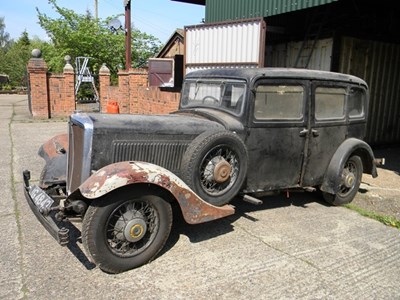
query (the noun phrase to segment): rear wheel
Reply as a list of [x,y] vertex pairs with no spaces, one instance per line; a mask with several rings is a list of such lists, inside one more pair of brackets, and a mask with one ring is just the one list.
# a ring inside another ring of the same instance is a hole
[[88,209],[85,215],[82,228],[82,237],[84,245],[94,261],[103,271],[111,273],[118,273],[126,271],[142,265],[152,260],[163,247],[169,235],[172,223],[172,210],[170,204],[158,196],[142,194],[123,199],[113,199],[109,197],[95,201]]
[[341,173],[340,184],[339,191],[335,194],[323,193],[324,199],[329,203],[335,205],[342,205],[350,203],[353,200],[357,193],[360,185],[363,171],[363,167],[361,159],[359,156],[351,156],[345,164]]

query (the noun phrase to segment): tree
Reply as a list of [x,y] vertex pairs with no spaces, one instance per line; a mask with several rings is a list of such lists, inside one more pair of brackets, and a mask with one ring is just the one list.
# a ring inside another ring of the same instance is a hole
[[[104,20],[94,18],[88,11],[84,15],[76,13],[72,10],[60,7],[55,0],[49,0],[55,10],[60,16],[54,19],[37,10],[40,25],[47,33],[51,40],[52,47],[48,47],[42,49],[43,55],[51,71],[60,72],[65,64],[64,59],[65,55],[69,55],[74,59],[79,56],[87,56],[92,58],[91,64],[96,73],[104,62],[112,72],[116,74],[118,66],[125,65],[125,46],[124,42],[125,36],[121,34],[113,34],[109,29],[107,23],[111,18]],[[143,33],[136,29],[132,29],[133,44],[132,55],[135,67],[142,65],[146,62],[148,58],[154,56],[159,50],[161,46],[161,42],[153,36]]]
[[10,35],[5,30],[5,26],[4,17],[0,17],[0,49],[6,52],[11,45],[12,44],[12,40],[10,39]]
[[[12,40],[11,40],[9,35],[5,30],[6,25],[5,27],[4,17],[0,17],[0,74],[8,75],[6,65],[7,61],[6,60],[6,54],[8,50],[12,44]],[[0,83],[0,89],[2,89],[4,84],[5,83]]]
[[0,73],[4,73],[9,75],[10,83],[13,86],[26,86],[26,66],[30,57],[31,51],[31,42],[29,38],[28,34],[25,30],[16,42],[12,43],[8,50],[4,53],[4,58],[0,64]]

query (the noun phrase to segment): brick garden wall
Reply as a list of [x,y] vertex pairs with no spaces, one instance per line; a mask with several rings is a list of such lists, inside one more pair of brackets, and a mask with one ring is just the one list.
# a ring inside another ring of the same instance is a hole
[[[146,70],[140,69],[132,69],[128,71],[120,71],[118,75],[118,86],[111,86],[110,81],[110,71],[105,65],[100,70],[99,77],[100,112],[107,113],[107,105],[109,101],[117,101],[120,113],[135,114],[167,114],[178,109],[180,94],[175,92],[162,91],[157,87],[148,87],[148,74]],[[32,114],[34,118],[43,118],[64,117],[70,115],[76,108],[74,92],[75,79],[73,67],[68,63],[65,66],[62,74],[49,74],[46,62],[40,58],[32,58],[29,62],[27,67],[29,72]]]

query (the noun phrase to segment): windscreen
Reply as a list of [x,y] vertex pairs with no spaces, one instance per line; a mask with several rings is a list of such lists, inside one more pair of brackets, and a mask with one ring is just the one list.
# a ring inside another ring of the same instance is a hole
[[218,80],[207,81],[199,80],[187,80],[184,84],[182,91],[181,108],[208,107],[215,108],[231,112],[236,115],[241,115],[246,89],[246,85],[245,81],[236,81],[228,80],[230,81]]

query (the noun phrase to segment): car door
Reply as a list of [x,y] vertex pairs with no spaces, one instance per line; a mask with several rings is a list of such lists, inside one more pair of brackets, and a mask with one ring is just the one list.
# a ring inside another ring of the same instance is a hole
[[310,125],[311,129],[309,133],[308,144],[308,150],[305,159],[303,174],[301,182],[301,186],[313,186],[321,184],[327,168],[333,155],[342,142],[346,139],[347,135],[346,112],[346,103],[349,86],[344,83],[337,82],[317,81],[313,81],[311,85],[311,104]]
[[308,109],[305,104],[308,92],[308,82],[296,80],[280,80],[262,79],[255,83],[250,118],[250,127],[246,142],[249,155],[249,167],[247,181],[247,191],[252,192],[274,190],[298,186],[302,168],[304,148],[306,144],[306,133],[308,129]]

